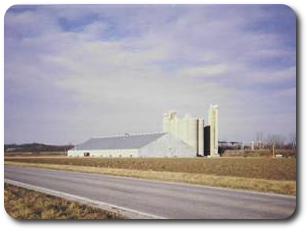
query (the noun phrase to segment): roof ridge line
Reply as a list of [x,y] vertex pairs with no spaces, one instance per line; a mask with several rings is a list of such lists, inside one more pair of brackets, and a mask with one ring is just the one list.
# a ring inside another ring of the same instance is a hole
[[130,134],[127,136],[124,135],[126,134],[122,135],[114,135],[110,136],[94,137],[90,137],[90,139],[97,139],[108,138],[112,138],[127,137],[135,136],[146,135],[162,134],[164,134],[167,132],[153,132],[151,133],[138,133]]

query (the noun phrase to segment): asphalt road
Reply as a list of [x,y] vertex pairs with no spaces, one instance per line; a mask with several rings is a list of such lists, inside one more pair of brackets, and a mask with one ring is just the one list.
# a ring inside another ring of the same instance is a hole
[[294,212],[296,205],[296,197],[236,190],[193,185],[177,183],[171,183],[122,177],[118,177],[95,174],[53,170],[37,168],[21,167],[5,165],[4,172],[5,179],[12,180],[65,193],[88,198],[92,200],[99,201],[162,217],[176,219],[283,219],[288,217]]

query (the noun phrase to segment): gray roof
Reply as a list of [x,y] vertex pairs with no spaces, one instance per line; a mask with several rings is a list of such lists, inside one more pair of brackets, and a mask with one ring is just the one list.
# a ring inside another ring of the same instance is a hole
[[157,139],[167,133],[154,133],[156,134],[151,134],[133,135],[117,137],[94,138],[92,138],[81,144],[77,145],[76,146],[76,150],[85,150],[112,149],[133,149],[140,148]]

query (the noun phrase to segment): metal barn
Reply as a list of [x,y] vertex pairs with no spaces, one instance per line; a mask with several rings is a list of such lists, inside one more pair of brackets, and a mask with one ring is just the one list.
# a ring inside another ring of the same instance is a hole
[[181,140],[175,137],[169,133],[156,133],[154,134],[149,134],[133,135],[113,137],[97,138],[92,138],[81,144],[77,145],[72,149],[68,151],[68,156],[77,157],[83,157],[87,156],[92,157],[196,157],[196,150]]

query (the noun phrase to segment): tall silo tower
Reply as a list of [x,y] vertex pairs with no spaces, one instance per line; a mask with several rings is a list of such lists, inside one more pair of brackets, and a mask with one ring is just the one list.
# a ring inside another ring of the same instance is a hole
[[204,156],[205,152],[204,154],[204,121],[203,119],[199,119],[197,120],[198,124],[198,152],[197,152],[199,156]]
[[210,126],[210,156],[218,156],[218,105],[213,105],[211,104],[209,109],[208,116],[208,123]]
[[183,119],[178,117],[176,112],[174,111],[170,111],[164,115],[163,124],[163,132],[167,132],[183,141],[196,150],[196,154],[203,156],[204,154],[204,138],[203,133],[204,121],[200,119],[186,115]]

